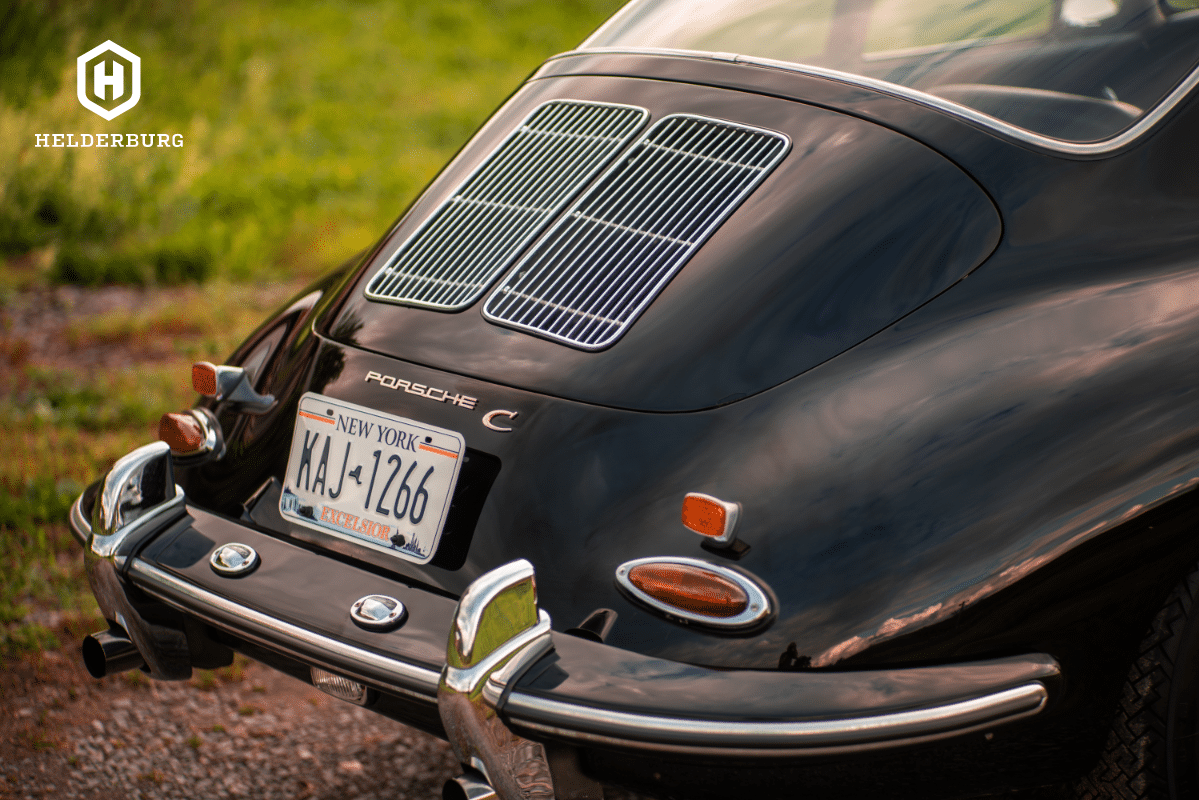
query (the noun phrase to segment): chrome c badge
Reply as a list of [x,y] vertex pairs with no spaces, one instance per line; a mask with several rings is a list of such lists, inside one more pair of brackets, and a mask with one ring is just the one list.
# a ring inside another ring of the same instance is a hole
[[352,606],[350,612],[352,620],[359,626],[370,630],[385,631],[396,627],[403,622],[406,616],[406,610],[403,604],[397,599],[383,595],[371,595],[360,598]]
[[503,417],[509,419],[513,419],[518,416],[518,412],[505,410],[495,410],[485,414],[482,421],[484,426],[495,431],[506,432],[513,430],[511,427],[506,427],[494,424],[494,420],[498,417]]

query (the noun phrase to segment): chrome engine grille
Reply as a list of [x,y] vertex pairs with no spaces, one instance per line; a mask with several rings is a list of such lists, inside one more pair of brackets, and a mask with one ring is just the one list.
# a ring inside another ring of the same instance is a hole
[[780,161],[791,145],[783,134],[681,113],[661,119],[559,220],[486,301],[483,314],[492,321],[534,333],[585,350],[600,350],[616,341],[688,259]]
[[370,299],[456,311],[471,305],[553,216],[628,142],[649,116],[646,110],[628,106],[572,101],[552,101],[537,108],[428,219],[370,280],[365,293]]

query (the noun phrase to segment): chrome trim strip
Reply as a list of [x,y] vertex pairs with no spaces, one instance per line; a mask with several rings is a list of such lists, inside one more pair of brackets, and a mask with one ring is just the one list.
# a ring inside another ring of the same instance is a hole
[[1192,71],[1168,95],[1130,127],[1111,138],[1094,142],[1071,142],[1037,134],[978,111],[931,94],[888,82],[837,70],[745,55],[662,48],[596,47],[587,49],[569,51],[552,56],[548,61],[571,57],[599,54],[638,55],[662,55],[745,64],[804,74],[870,89],[947,113],[1029,145],[1071,156],[1089,157],[1109,154],[1133,143],[1172,111],[1199,83],[1199,67]]
[[[378,683],[378,678],[358,671],[346,670],[347,665],[363,665],[394,682],[386,684],[386,688],[427,702],[434,700],[440,675],[438,671],[399,661],[345,643],[286,622],[230,600],[176,577],[140,559],[135,559],[130,566],[130,576],[139,587],[178,610],[198,616],[219,627],[261,644],[299,658],[311,666],[312,662],[333,672],[368,683]],[[242,627],[235,627],[211,610],[264,629],[281,638],[273,638]],[[192,601],[196,606],[180,602],[172,593]],[[318,653],[327,653],[341,660],[337,661],[320,657]],[[310,649],[291,646],[287,638]]]
[[87,516],[83,511],[81,505],[83,497],[83,493],[81,493],[72,504],[69,514],[69,527],[74,537],[82,546],[86,547],[92,530],[90,521]]
[[[982,696],[944,705],[878,715],[840,719],[780,722],[749,721],[740,722],[705,719],[668,718],[575,705],[513,690],[501,711],[518,726],[575,740],[679,752],[698,752],[734,749],[741,754],[767,756],[817,754],[824,748],[853,745],[897,746],[905,741],[956,735],[1038,713],[1047,703],[1048,691],[1038,681]],[[558,724],[545,723],[546,718],[554,718]]]
[[[951,704],[880,715],[842,719],[781,722],[741,722],[651,716],[579,705],[528,694],[514,687],[499,711],[521,727],[575,740],[680,752],[728,752],[764,756],[815,754],[840,745],[896,746],[900,741],[959,734],[1036,714],[1045,706],[1048,694],[1042,683],[1035,682]],[[138,558],[130,564],[130,575],[141,588],[171,606],[251,640],[355,680],[379,684],[378,678],[345,667],[359,663],[393,679],[384,688],[427,702],[433,702],[440,673],[364,650],[292,625],[222,597],[180,579]],[[303,649],[231,624],[221,614],[249,623],[312,648]],[[171,592],[202,606],[196,607],[171,597]],[[315,654],[325,652],[337,658],[337,662]],[[498,687],[487,687],[491,696]]]

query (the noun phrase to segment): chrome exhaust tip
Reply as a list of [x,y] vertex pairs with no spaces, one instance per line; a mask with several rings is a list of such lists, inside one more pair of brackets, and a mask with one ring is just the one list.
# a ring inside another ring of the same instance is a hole
[[114,627],[107,631],[98,632],[85,637],[82,644],[82,655],[85,666],[91,676],[98,679],[110,675],[142,667],[146,664],[141,654],[122,629]]
[[442,794],[443,800],[491,800],[497,797],[497,793],[482,774],[471,770],[458,777],[448,780],[443,787]]

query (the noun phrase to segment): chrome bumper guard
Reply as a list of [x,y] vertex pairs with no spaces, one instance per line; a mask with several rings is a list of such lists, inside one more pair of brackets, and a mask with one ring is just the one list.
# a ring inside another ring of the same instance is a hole
[[[435,703],[449,740],[462,764],[483,774],[503,800],[601,797],[599,787],[577,773],[559,753],[562,746],[598,745],[704,756],[790,757],[905,745],[979,731],[1039,713],[1048,701],[1045,681],[1059,676],[1055,660],[1039,655],[951,666],[873,672],[809,673],[710,670],[641,656],[551,631],[549,615],[538,608],[534,568],[520,559],[483,574],[471,584],[456,606],[441,673],[340,641],[277,618],[209,591],[136,556],[145,542],[186,515],[182,491],[173,484],[169,448],[158,442],[139,449],[119,461],[103,482],[89,519],[80,496],[71,510],[71,528],[85,546],[89,580],[106,617],[128,631],[154,677],[176,680],[190,675],[186,639],[180,630],[147,621],[128,597],[132,585],[168,606],[249,641],[430,706]],[[687,699],[731,697],[737,691],[744,697],[887,697],[904,695],[903,707],[872,714],[869,699],[845,705],[840,713],[781,709],[731,718]],[[646,701],[637,712],[604,701],[627,690],[626,695]],[[636,675],[656,675],[651,694]],[[556,668],[557,678],[540,679]],[[927,690],[929,684],[952,688]]]
[[169,446],[161,441],[137,449],[118,460],[103,480],[89,520],[82,511],[82,495],[71,508],[71,529],[84,545],[86,570],[93,593],[106,619],[122,629],[140,653],[151,676],[161,680],[185,680],[191,677],[191,661],[186,634],[182,629],[146,614],[134,604],[125,588],[127,570],[140,548],[151,538],[186,513],[183,492],[175,483]]

